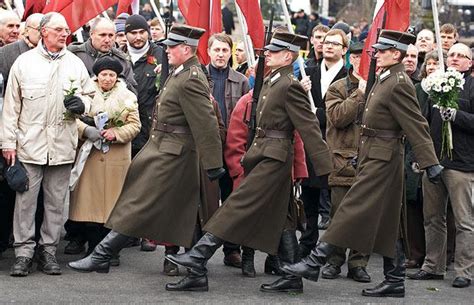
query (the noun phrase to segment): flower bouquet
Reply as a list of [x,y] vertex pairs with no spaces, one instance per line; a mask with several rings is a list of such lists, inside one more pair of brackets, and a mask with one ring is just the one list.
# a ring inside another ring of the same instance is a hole
[[[66,100],[66,98],[74,96],[78,88],[73,86],[74,80],[75,79],[70,79],[70,86],[68,90],[64,89],[65,93],[64,97]],[[73,113],[68,110],[66,110],[63,114],[63,121],[74,121],[80,116],[78,115]]]
[[[422,81],[422,87],[424,91],[428,93],[430,97],[435,103],[434,107],[439,108],[441,113],[442,112],[449,108],[452,109],[458,109],[459,92],[463,87],[465,81],[462,74],[453,68],[448,68],[447,71],[438,70],[429,75],[427,78]],[[453,143],[452,136],[451,121],[443,120],[442,127],[442,139],[441,158],[446,156],[452,160],[452,155]]]

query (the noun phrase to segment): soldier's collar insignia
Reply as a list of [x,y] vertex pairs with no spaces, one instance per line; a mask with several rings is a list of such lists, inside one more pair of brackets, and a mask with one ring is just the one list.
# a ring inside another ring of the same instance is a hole
[[279,72],[276,74],[272,77],[271,76],[270,83],[272,84],[281,77],[281,73]]
[[390,70],[386,70],[385,72],[381,73],[379,78],[381,82],[390,76],[391,73]]
[[176,75],[184,69],[184,67],[185,66],[181,65],[177,67],[174,72],[174,75]]

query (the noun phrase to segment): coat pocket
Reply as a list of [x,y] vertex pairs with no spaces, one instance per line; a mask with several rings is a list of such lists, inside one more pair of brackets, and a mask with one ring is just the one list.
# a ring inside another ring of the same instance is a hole
[[357,153],[353,151],[345,150],[333,150],[333,160],[334,164],[335,172],[337,176],[350,177],[354,177],[356,173],[356,169],[354,167],[351,162],[357,155]]
[[288,154],[289,153],[285,150],[281,148],[269,146],[268,146],[266,147],[265,148],[263,154],[264,157],[266,157],[277,160],[282,162],[286,162]]
[[393,150],[390,148],[375,145],[371,147],[369,151],[368,158],[371,159],[379,160],[389,162],[392,158]]
[[183,145],[178,143],[168,142],[164,141],[160,144],[159,149],[159,151],[165,153],[179,156],[180,155],[181,155],[183,149]]

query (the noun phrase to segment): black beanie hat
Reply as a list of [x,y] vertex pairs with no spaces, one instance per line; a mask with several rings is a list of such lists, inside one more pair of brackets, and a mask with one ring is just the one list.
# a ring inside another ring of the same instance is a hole
[[101,71],[106,70],[111,70],[117,73],[117,75],[121,75],[120,74],[123,70],[123,68],[119,61],[115,59],[110,56],[103,56],[96,61],[93,66],[92,69],[95,75],[98,75]]
[[131,31],[139,29],[143,29],[147,31],[149,31],[149,26],[146,20],[143,16],[139,15],[132,15],[126,19],[125,26],[125,33],[127,33]]

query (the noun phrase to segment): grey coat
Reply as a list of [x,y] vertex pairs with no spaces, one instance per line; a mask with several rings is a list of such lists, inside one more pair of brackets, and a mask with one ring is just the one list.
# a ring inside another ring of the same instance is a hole
[[0,48],[0,72],[3,76],[4,80],[4,87],[5,89],[8,80],[10,69],[15,61],[18,57],[18,56],[27,51],[31,49],[24,40],[21,39],[15,42],[4,46]]

